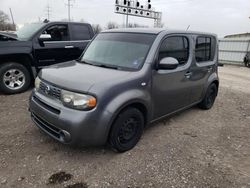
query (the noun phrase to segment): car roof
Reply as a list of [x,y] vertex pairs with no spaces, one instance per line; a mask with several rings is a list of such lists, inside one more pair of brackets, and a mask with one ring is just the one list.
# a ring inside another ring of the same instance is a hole
[[170,33],[179,34],[191,34],[204,35],[208,35],[217,36],[216,34],[204,32],[191,31],[181,30],[176,30],[161,28],[123,28],[119,29],[112,29],[103,31],[102,33],[135,33],[153,34],[157,34],[156,35],[162,32],[166,32],[166,34],[172,34]]
[[153,34],[157,34],[165,30],[161,28],[120,28],[118,29],[112,29],[103,31],[102,33],[109,32],[117,32],[121,33],[119,32],[130,33],[144,33]]
[[44,24],[77,24],[90,25],[89,23],[79,22],[74,22],[60,21],[50,21]]

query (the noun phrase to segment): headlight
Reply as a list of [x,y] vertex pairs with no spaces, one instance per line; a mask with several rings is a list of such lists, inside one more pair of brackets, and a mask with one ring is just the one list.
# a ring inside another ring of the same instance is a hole
[[40,87],[40,85],[41,81],[39,77],[36,77],[35,82],[35,88],[37,91]]
[[61,100],[64,106],[75,109],[80,110],[88,110],[93,109],[96,105],[97,102],[95,97],[89,95],[81,94],[76,93],[63,90],[62,89],[61,96]]

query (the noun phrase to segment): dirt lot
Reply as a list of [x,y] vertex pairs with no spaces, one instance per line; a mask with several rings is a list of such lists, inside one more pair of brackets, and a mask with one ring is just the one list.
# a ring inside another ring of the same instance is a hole
[[238,187],[245,188],[250,187],[250,69],[228,66],[220,68],[221,85],[219,95],[213,109],[209,111],[202,111],[195,107],[147,129],[138,145],[132,151],[118,155],[106,147],[94,148],[73,148],[59,144],[38,130],[31,121],[27,110],[30,91],[23,94],[11,96],[0,95],[0,187],[66,187],[70,188],[93,187],[187,187],[195,188],[208,187],[219,187],[223,188]]

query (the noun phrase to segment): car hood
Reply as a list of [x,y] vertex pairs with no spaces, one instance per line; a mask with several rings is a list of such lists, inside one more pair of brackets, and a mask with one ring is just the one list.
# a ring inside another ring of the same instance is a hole
[[[18,40],[17,35],[13,33],[1,32],[0,31],[0,35],[5,37],[8,38],[9,41],[17,41]],[[3,41],[7,41],[5,40],[7,39],[3,40]]]
[[61,88],[68,90],[79,92],[88,93],[91,87],[95,85],[96,84],[105,83],[111,81],[118,80],[126,77],[131,72],[125,71],[117,70],[100,67],[95,66],[77,62],[78,61],[71,61],[69,62],[63,63],[52,66],[48,68],[46,68],[40,71],[39,76],[41,79],[46,81]]

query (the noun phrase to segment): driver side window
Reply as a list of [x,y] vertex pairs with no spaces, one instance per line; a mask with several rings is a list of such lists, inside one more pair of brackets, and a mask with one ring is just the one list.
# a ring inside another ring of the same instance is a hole
[[164,58],[168,57],[172,57],[178,60],[179,64],[182,65],[186,64],[188,60],[189,56],[189,45],[188,40],[186,37],[182,36],[173,36],[166,38],[161,45],[159,53],[159,61]]
[[69,41],[69,37],[68,26],[63,24],[59,25],[54,25],[46,29],[42,34],[49,34],[51,37],[50,41]]

